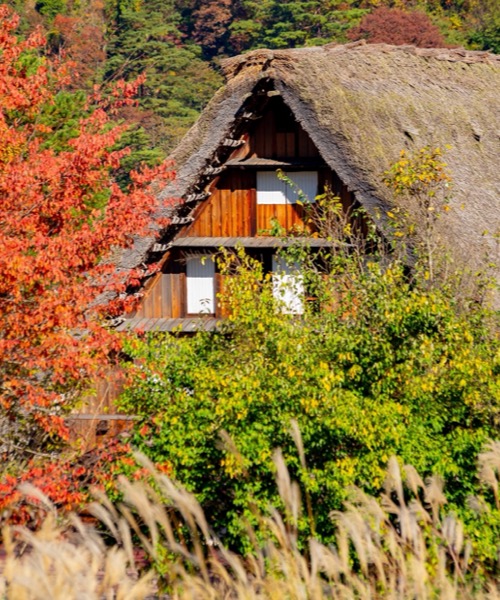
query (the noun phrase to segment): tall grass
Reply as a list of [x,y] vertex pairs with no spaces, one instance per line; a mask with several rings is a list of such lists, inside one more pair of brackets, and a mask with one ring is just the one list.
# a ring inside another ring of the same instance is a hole
[[[424,482],[411,466],[401,467],[395,458],[390,459],[384,493],[378,500],[356,489],[342,511],[331,514],[337,526],[336,544],[327,547],[311,537],[306,548],[300,547],[297,533],[302,507],[298,485],[291,480],[280,451],[275,454],[277,483],[284,508],[281,512],[271,508],[268,515],[260,515],[258,530],[248,528],[249,537],[254,541],[252,553],[245,557],[236,555],[225,548],[210,529],[200,506],[193,496],[159,472],[142,456],[142,461],[152,473],[152,485],[121,479],[124,501],[115,507],[102,493],[88,509],[103,524],[99,531],[73,516],[61,526],[47,499],[33,488],[24,491],[47,505],[50,512],[42,527],[35,532],[13,527],[3,528],[3,541],[6,557],[0,581],[0,598],[9,600],[138,599],[168,597],[174,600],[201,599],[298,599],[429,599],[500,598],[498,582],[475,578],[476,561],[459,520],[444,511],[443,482],[436,476]],[[491,488],[498,504],[500,461],[500,443],[494,442],[479,457],[479,475]],[[137,546],[141,547],[151,564],[146,570],[137,565]]]

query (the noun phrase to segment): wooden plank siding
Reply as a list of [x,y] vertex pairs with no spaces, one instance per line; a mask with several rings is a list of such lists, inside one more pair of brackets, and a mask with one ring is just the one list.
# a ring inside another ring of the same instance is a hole
[[[157,275],[153,283],[148,290],[147,296],[143,299],[134,315],[136,317],[141,317],[146,319],[163,317],[178,318],[184,316],[185,276],[184,272],[165,272]],[[166,268],[179,270],[170,261]]]
[[65,418],[70,431],[70,439],[79,443],[83,452],[104,444],[111,438],[115,437],[120,433],[130,429],[135,418],[130,416],[117,413],[116,401],[123,388],[123,374],[119,366],[109,369],[107,376],[96,381],[95,389],[85,397],[84,402],[70,415]]
[[[303,227],[304,210],[299,206],[294,205],[278,206],[256,206],[256,170],[229,169],[219,179],[210,186],[211,196],[196,210],[194,222],[182,231],[182,237],[192,236],[213,237],[251,237],[271,228],[271,220],[276,219],[285,230]],[[269,102],[267,109],[262,118],[249,127],[249,131],[242,136],[246,143],[234,151],[230,158],[235,158],[300,159],[321,159],[319,153],[309,136],[294,118],[290,110],[280,97],[273,97]],[[320,193],[324,188],[324,182],[320,177]]]
[[[218,188],[214,190],[210,198],[205,201],[202,208],[195,218],[194,222],[182,232],[182,237],[251,237],[264,234],[271,229],[273,219],[277,221],[281,227],[288,231],[292,229],[304,229],[311,231],[304,221],[304,208],[298,204],[276,205],[257,205],[256,198],[256,171],[233,170],[226,173],[220,180]],[[322,193],[329,176],[320,172],[320,183],[318,192]]]
[[280,98],[275,98],[270,101],[268,109],[262,118],[256,124],[247,143],[249,151],[247,157],[284,158],[320,158],[319,152],[307,133],[302,128]]
[[255,172],[249,172],[241,170],[225,172],[220,178],[218,184],[195,217],[194,222],[184,230],[183,237],[193,236],[210,237],[251,237],[255,235],[254,205],[256,201],[255,182]]
[[[257,204],[256,182],[258,169],[275,170],[273,166],[242,168],[236,164],[212,180],[207,189],[211,195],[195,209],[193,222],[183,227],[175,237],[186,238],[223,239],[254,238],[269,234],[275,220],[284,231],[305,231],[314,234],[314,229],[305,207],[298,204]],[[308,135],[295,120],[280,98],[272,98],[267,111],[262,118],[251,125],[249,132],[244,135],[245,143],[231,154],[231,159],[267,159],[321,162],[321,157]],[[148,320],[161,318],[176,319],[186,317],[186,280],[184,254],[187,250],[173,247],[165,259],[160,272],[148,283],[141,305],[133,317],[145,319],[137,322],[147,326]],[[345,209],[350,210],[354,201],[353,196],[334,172],[324,167],[312,167],[304,170],[318,170],[318,193],[323,193],[326,186],[340,197]],[[206,247],[199,247],[199,251],[214,252],[214,245],[207,242]],[[216,287],[220,290],[222,286],[220,275],[216,274]],[[220,306],[216,307],[216,315],[220,317]]]
[[[271,229],[273,218],[286,230],[304,228],[304,209],[296,205],[256,205],[256,171],[229,168],[211,188],[211,196],[196,212],[194,222],[181,232],[182,237],[194,236],[199,237],[253,237]],[[233,153],[232,158],[250,158],[254,157],[276,159],[320,159],[320,155],[309,136],[291,114],[280,98],[272,98],[267,111],[248,134],[244,135],[245,144]],[[319,180],[319,192],[321,193],[330,177],[324,168]]]
[[262,235],[270,232],[273,226],[273,221],[276,221],[283,228],[287,231],[298,229],[307,229],[304,219],[304,208],[297,204],[286,205],[270,204],[257,205],[257,234]]

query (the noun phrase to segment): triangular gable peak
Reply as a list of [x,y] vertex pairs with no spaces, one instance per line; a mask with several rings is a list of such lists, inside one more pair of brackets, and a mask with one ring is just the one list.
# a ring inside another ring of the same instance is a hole
[[[176,237],[246,238],[265,235],[277,227],[286,232],[299,231],[309,228],[305,216],[305,210],[288,184],[279,181],[275,173],[279,168],[311,200],[326,187],[330,188],[344,200],[347,209],[353,201],[347,190],[321,157],[316,147],[282,99],[269,84],[267,93],[261,89],[264,98],[260,110],[245,110],[246,128],[233,138],[223,140],[226,145],[235,144],[235,148],[222,166],[209,166],[218,174],[200,194],[210,194],[192,213],[193,222],[182,229]],[[278,191],[282,188],[281,197]]]
[[[329,167],[328,162],[319,152],[318,148],[276,88],[277,82],[271,72],[269,77],[258,77],[255,87],[248,89],[248,84],[255,78],[245,78],[243,91],[238,78],[224,90],[226,96],[232,91],[230,98],[214,98],[218,111],[213,115],[212,128],[207,120],[206,112],[213,112],[209,106],[201,120],[204,131],[199,131],[198,123],[172,157],[180,166],[177,180],[162,192],[161,197],[167,199],[172,196],[182,197],[182,204],[175,211],[173,225],[183,225],[200,214],[200,205],[221,186],[228,185],[228,174],[236,170],[248,172],[259,170],[275,171],[279,169],[286,171],[296,171]],[[165,245],[181,229],[170,226],[161,241]],[[235,95],[241,100],[238,106],[224,107],[228,100],[234,100]],[[246,233],[252,235],[269,226],[268,219],[262,228],[260,224],[255,231]],[[342,186],[335,176],[335,190],[340,194]]]

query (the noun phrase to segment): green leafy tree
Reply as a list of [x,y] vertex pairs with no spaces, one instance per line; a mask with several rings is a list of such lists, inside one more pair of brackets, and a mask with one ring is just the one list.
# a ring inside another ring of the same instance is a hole
[[66,7],[66,0],[37,0],[35,3],[35,8],[40,14],[49,18],[50,19],[54,19],[56,16],[64,11]]
[[260,3],[244,0],[241,3],[241,10],[235,17],[231,25],[231,44],[235,50],[240,51],[249,47],[253,48],[261,46],[276,48],[298,47],[306,45],[316,45],[334,41],[347,42],[346,33],[368,11],[359,7],[357,2],[347,2],[343,3],[320,0],[296,1],[288,0],[284,2],[269,0]]
[[289,0],[284,2],[274,1],[270,8],[268,18],[268,26],[266,30],[265,38],[269,45],[276,47],[294,47],[304,45],[307,39],[313,37],[319,37],[322,19],[320,11],[320,2],[316,0],[306,1],[297,1]]
[[[315,529],[326,540],[332,532],[330,511],[340,508],[349,486],[355,484],[372,493],[380,489],[388,457],[395,454],[415,465],[422,473],[440,472],[449,482],[449,498],[460,506],[475,487],[474,457],[495,429],[498,415],[499,374],[499,348],[478,315],[458,315],[452,299],[437,290],[413,289],[405,279],[402,266],[395,263],[383,271],[375,264],[364,274],[347,270],[326,281],[321,300],[329,298],[328,309],[318,314],[307,312],[301,319],[277,312],[271,277],[249,259],[240,256],[241,265],[230,267],[239,274],[227,282],[229,317],[222,334],[200,334],[191,338],[154,337],[129,349],[142,368],[123,400],[123,406],[141,417],[140,426],[148,425],[149,434],[136,436],[133,441],[155,461],[169,461],[176,477],[197,494],[214,523],[236,545],[242,539],[242,517],[251,520],[254,502],[262,509],[279,502],[274,490],[272,452],[279,445],[315,509],[316,521],[301,524],[305,530]],[[306,464],[302,465],[289,428],[294,419],[302,432]]]
[[471,2],[471,8],[467,18],[471,26],[470,41],[473,45],[483,50],[489,50],[500,55],[500,5],[494,0],[485,0],[481,2],[476,1]]

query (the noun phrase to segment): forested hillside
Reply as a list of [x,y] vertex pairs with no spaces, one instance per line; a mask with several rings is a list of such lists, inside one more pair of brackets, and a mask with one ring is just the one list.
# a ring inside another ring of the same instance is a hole
[[90,90],[96,84],[107,85],[120,78],[131,79],[144,72],[148,75],[140,90],[140,106],[124,108],[120,117],[133,125],[122,141],[122,145],[132,145],[134,154],[125,161],[124,170],[143,159],[151,163],[158,161],[172,149],[222,82],[218,67],[218,59],[260,47],[281,48],[319,45],[332,42],[343,43],[359,39],[375,42],[408,43],[430,47],[449,45],[500,52],[500,4],[495,0],[262,0],[99,0],[11,0],[10,5],[21,15],[23,31],[28,32],[39,25],[48,37],[50,52],[55,56],[64,55],[74,61],[79,77],[73,80],[73,90]]

